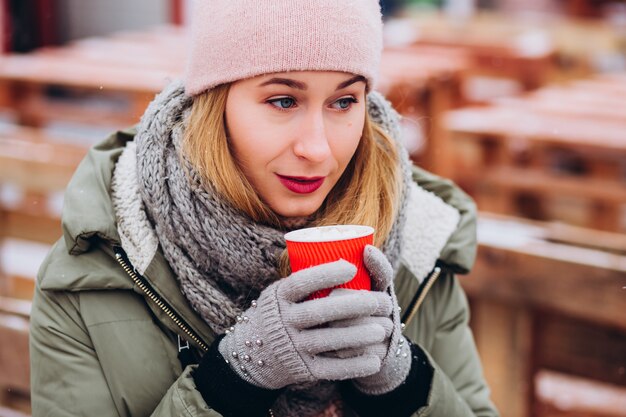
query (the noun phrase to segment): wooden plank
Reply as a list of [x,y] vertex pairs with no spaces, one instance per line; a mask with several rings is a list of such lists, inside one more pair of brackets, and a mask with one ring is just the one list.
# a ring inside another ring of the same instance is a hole
[[475,266],[470,275],[459,277],[469,296],[508,303],[512,306],[543,309],[605,326],[626,330],[626,275],[626,256],[608,252],[547,241],[543,227],[535,227],[510,219],[492,218],[482,213],[479,224],[479,249]]
[[20,312],[14,308],[20,307],[27,308],[25,304],[19,305],[20,300],[30,301],[33,295],[35,286],[35,282],[39,267],[46,257],[50,250],[51,246],[30,241],[9,238],[5,238],[0,247],[0,265],[2,272],[0,279],[1,289],[0,296],[0,311],[7,311],[14,315]]
[[477,348],[482,361],[484,374],[491,390],[491,398],[497,408],[506,412],[506,417],[525,417],[529,415],[531,394],[533,390],[532,367],[532,315],[527,311],[521,308],[512,308],[507,304],[497,301],[472,299],[471,308],[472,313],[471,326],[475,335]]
[[12,298],[10,297],[0,297],[0,314],[3,314],[12,316],[16,316],[28,319],[30,316],[32,305],[31,301]]
[[[12,300],[27,301],[32,300],[34,293],[36,276],[34,275],[30,276],[14,275],[8,273],[1,279],[7,281],[7,287],[8,287],[6,295]],[[0,311],[4,308],[0,307]]]
[[538,368],[577,375],[581,377],[622,387],[626,393],[626,332],[612,327],[602,326],[579,319],[575,319],[548,311],[542,311],[537,313],[540,318],[537,325],[536,339],[541,341],[541,345],[536,354],[536,363]]
[[26,189],[37,191],[51,191],[64,189],[69,181],[79,163],[87,152],[87,148],[68,144],[35,140],[27,136],[20,136],[19,132],[15,132],[5,135],[0,135],[0,177],[2,181],[17,184]]
[[569,196],[617,204],[626,203],[626,182],[582,176],[550,174],[535,170],[519,168],[502,167],[490,170],[485,173],[481,173],[483,188],[494,188],[498,191],[503,188],[511,190],[522,191],[540,195]]
[[606,121],[601,123],[596,120],[588,120],[572,117],[559,117],[528,112],[519,112],[512,108],[500,107],[485,107],[481,108],[469,108],[450,111],[446,115],[444,124],[454,133],[463,134],[462,139],[472,138],[477,139],[484,137],[506,141],[510,138],[517,140],[523,139],[537,143],[569,146],[582,151],[603,152],[608,155],[622,154],[626,153],[626,123],[617,121]]
[[[103,126],[108,127],[112,130],[124,128],[138,123],[150,100],[145,100],[146,94],[142,93],[128,95],[127,100],[114,108],[110,106],[103,108],[96,106],[85,105],[79,100],[73,102],[69,100],[51,100],[42,93],[35,92],[25,94],[20,97],[19,105],[17,110],[22,124],[28,126],[43,126],[49,122],[60,121],[72,122],[86,125]],[[106,94],[93,93],[105,101],[110,98]],[[137,104],[133,97],[140,97],[141,101]],[[149,93],[148,98],[153,99],[155,94]]]
[[[621,207],[626,204],[626,181],[601,178],[590,176],[549,174],[538,170],[502,167],[489,170],[474,181],[474,194],[480,210],[492,210],[505,214],[519,215],[546,220],[565,219],[581,225],[607,231],[621,231],[625,229],[621,216]],[[566,212],[572,207],[563,207],[550,211],[550,205],[569,197],[582,204],[580,213],[576,218]]]
[[537,395],[539,402],[535,415],[541,417],[626,417],[626,389],[620,387],[602,383],[566,374],[551,371],[541,370],[536,376]]
[[626,122],[626,114],[623,109],[626,104],[626,99],[620,103],[616,103],[602,99],[595,103],[581,102],[576,97],[571,94],[562,94],[558,96],[531,96],[526,98],[520,97],[510,97],[493,100],[493,104],[500,106],[515,108],[518,111],[530,112],[547,115],[596,118],[600,121],[607,120],[613,120]]
[[2,236],[27,240],[48,244],[52,244],[58,240],[62,235],[61,218],[48,212],[47,210],[30,210],[2,208],[3,214],[2,224],[3,226]]
[[[547,100],[569,99],[574,103],[583,106],[597,105],[600,107],[608,108],[612,105],[622,105],[626,102],[626,98],[623,95],[626,86],[617,83],[605,84],[596,82],[589,80],[583,80],[560,86],[549,86],[536,91],[528,95],[528,99]],[[562,103],[566,105],[569,103]]]
[[[551,222],[546,224],[542,224],[545,230],[544,240],[551,242],[574,245],[572,246],[594,249],[606,252],[610,252],[622,255],[626,255],[626,235],[619,233],[608,232],[590,229],[566,224],[558,222]],[[534,223],[529,221],[528,224],[532,225]]]
[[173,79],[179,76],[179,72],[145,68],[136,68],[112,65],[105,67],[99,65],[77,62],[68,63],[66,59],[59,57],[40,56],[34,55],[9,55],[0,60],[0,78],[4,80],[47,85],[61,85],[71,87],[120,92],[150,92],[157,93]]

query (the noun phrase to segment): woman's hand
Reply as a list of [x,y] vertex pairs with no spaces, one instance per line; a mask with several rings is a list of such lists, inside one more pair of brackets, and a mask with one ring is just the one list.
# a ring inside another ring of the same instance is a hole
[[356,291],[324,298],[304,301],[313,292],[350,281],[356,273],[356,266],[341,260],[299,271],[268,286],[250,308],[246,310],[219,344],[219,352],[241,378],[257,386],[270,389],[278,389],[288,385],[319,380],[342,380],[366,377],[381,371],[381,360],[378,354],[367,352],[360,356],[344,358],[326,354],[334,351],[361,349],[379,345],[388,334],[383,325],[374,321],[338,328],[328,327],[328,323],[372,317],[373,313],[383,317],[392,315],[392,299],[385,292]]
[[372,290],[389,298],[392,308],[388,315],[377,313],[365,320],[361,319],[359,324],[364,325],[368,323],[385,323],[384,320],[391,321],[391,325],[385,325],[386,331],[386,338],[382,343],[367,348],[365,352],[381,355],[382,366],[379,372],[370,376],[355,378],[354,383],[357,388],[366,394],[378,395],[391,391],[404,382],[410,370],[412,358],[409,344],[402,334],[402,328],[399,308],[396,295],[393,288],[393,269],[386,257],[378,248],[368,245],[364,252],[364,261],[372,280]]

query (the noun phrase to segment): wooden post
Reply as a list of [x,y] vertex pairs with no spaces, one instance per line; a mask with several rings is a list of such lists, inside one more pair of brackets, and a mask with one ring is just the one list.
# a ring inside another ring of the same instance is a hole
[[10,28],[11,28],[8,10],[8,5],[7,0],[0,0],[0,55],[10,51]]
[[531,312],[520,307],[512,307],[508,304],[483,299],[472,301],[472,326],[476,339],[477,346],[484,368],[485,377],[492,391],[492,399],[499,410],[508,417],[527,417],[531,408],[530,400],[534,391],[532,375],[532,335],[533,329]]
[[183,0],[171,0],[171,8],[170,6],[171,14],[171,22],[176,25],[184,25],[184,9]]
[[449,132],[443,125],[443,118],[444,112],[452,108],[452,101],[454,81],[451,76],[442,75],[430,80],[427,87],[430,93],[427,105],[427,116],[429,121],[428,140],[427,149],[428,155],[427,160],[431,171],[438,175],[445,177],[450,177],[453,173],[453,160],[448,138]]

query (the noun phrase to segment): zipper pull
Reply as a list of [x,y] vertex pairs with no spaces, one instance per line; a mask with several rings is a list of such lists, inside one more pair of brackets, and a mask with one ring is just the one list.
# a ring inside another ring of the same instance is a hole
[[192,352],[188,341],[179,335],[177,335],[178,341],[178,358],[181,364],[183,371],[187,366],[192,365],[197,363]]
[[183,349],[190,349],[190,346],[188,341],[180,336],[181,335],[177,335],[178,341],[178,349],[179,355]]

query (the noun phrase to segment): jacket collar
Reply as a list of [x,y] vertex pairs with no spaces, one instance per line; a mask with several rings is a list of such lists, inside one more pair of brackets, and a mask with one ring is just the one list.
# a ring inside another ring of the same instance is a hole
[[[104,271],[100,268],[91,268],[88,273],[79,267],[72,267],[67,258],[91,252],[116,266],[112,252],[112,247],[121,243],[117,230],[115,214],[110,199],[110,187],[113,168],[126,143],[134,137],[134,129],[117,132],[101,143],[91,148],[77,169],[65,192],[62,225],[63,236],[41,267],[40,274],[46,277],[41,283],[42,289],[75,291],[97,289],[132,289],[132,283],[124,273],[116,274],[116,269]],[[106,254],[101,250],[109,248],[111,253]]]
[[89,251],[96,240],[102,240],[107,242],[116,243],[120,240],[116,227],[115,215],[110,197],[110,187],[114,166],[122,151],[125,144],[133,138],[135,133],[133,129],[117,132],[101,143],[91,148],[77,169],[65,192],[62,219],[63,238],[68,251],[71,255],[77,255]]
[[447,204],[437,196],[412,183],[409,188],[406,223],[403,233],[401,248],[401,262],[412,274],[420,283],[435,266],[442,250],[456,229],[460,218],[459,211]]

